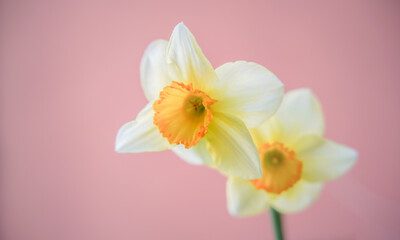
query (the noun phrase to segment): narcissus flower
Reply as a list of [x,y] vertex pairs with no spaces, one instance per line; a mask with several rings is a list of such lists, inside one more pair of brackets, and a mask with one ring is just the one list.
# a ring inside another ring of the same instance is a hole
[[263,169],[263,177],[253,180],[246,180],[234,177],[229,177],[227,185],[227,200],[229,212],[233,215],[243,216],[257,214],[266,210],[271,206],[280,212],[287,213],[300,211],[310,205],[316,198],[321,190],[324,182],[338,178],[353,166],[357,157],[357,151],[323,138],[324,122],[320,104],[310,91],[305,88],[287,93],[279,109],[275,115],[257,128],[251,130],[252,136],[258,149]]
[[158,151],[170,149],[187,161],[193,164],[203,164],[217,168],[223,173],[247,179],[261,178],[262,172],[257,149],[251,137],[248,127],[255,127],[270,117],[277,109],[283,97],[283,85],[275,75],[265,68],[257,64],[241,61],[225,64],[214,70],[210,63],[203,54],[194,37],[184,24],[180,23],[175,28],[168,42],[164,40],[156,40],[150,44],[144,54],[140,67],[142,87],[149,102],[138,115],[136,120],[129,122],[121,127],[118,133],[116,141],[116,152],[139,152]]

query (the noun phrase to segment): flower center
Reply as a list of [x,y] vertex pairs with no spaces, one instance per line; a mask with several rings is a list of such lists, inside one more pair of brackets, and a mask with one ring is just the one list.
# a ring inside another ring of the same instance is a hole
[[212,112],[208,107],[216,102],[216,100],[211,99],[208,95],[201,91],[193,88],[192,84],[187,85],[173,81],[172,84],[166,87],[160,92],[159,99],[154,102],[153,107],[155,112],[154,117],[154,123],[158,128],[163,137],[167,138],[170,144],[184,144],[185,148],[189,148],[197,144],[200,139],[203,138],[207,131],[208,126],[212,118]]
[[202,115],[204,112],[205,108],[203,104],[203,101],[201,97],[195,96],[191,95],[193,96],[188,96],[185,102],[185,110],[188,115],[195,116],[197,117]]
[[288,189],[293,186],[296,182],[300,180],[301,176],[302,166],[302,162],[297,159],[294,151],[292,151],[287,148],[286,149],[282,143],[277,142],[272,144],[266,143],[259,148],[259,153],[262,165],[263,171],[263,175],[260,179],[250,180],[254,185],[256,189],[263,189],[268,192],[278,194]]

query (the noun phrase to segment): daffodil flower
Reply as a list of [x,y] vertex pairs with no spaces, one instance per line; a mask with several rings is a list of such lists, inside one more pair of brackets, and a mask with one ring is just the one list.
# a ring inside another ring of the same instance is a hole
[[263,176],[255,180],[246,180],[234,177],[229,178],[227,184],[227,198],[228,210],[232,215],[243,216],[261,213],[271,207],[280,212],[287,213],[300,211],[310,205],[316,198],[321,190],[324,182],[338,178],[353,166],[357,157],[357,151],[323,138],[324,124],[323,116],[319,102],[308,89],[301,89],[287,93],[277,113],[267,121],[251,131],[252,136],[258,149],[263,169]]
[[232,63],[227,63],[214,70],[210,63],[203,54],[194,37],[184,24],[180,23],[175,28],[168,42],[164,40],[156,40],[150,44],[144,54],[140,68],[142,87],[149,102],[133,121],[127,123],[121,127],[118,133],[115,147],[117,152],[140,152],[159,151],[171,149],[185,160],[193,164],[202,164],[217,168],[223,173],[247,179],[253,179],[261,177],[262,171],[257,149],[251,137],[248,127],[255,127],[270,117],[277,109],[283,97],[283,85],[275,75],[265,68],[255,63],[240,61]]

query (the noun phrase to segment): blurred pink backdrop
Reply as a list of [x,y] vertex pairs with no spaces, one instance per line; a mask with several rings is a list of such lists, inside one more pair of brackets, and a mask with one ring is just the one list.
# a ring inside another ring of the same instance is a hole
[[93,1],[2,1],[0,7],[0,240],[10,240],[203,239],[273,239],[268,214],[242,219],[231,217],[226,210],[225,179],[216,171],[187,164],[170,152],[117,155],[114,151],[114,142],[117,131],[122,124],[133,119],[146,102],[139,80],[139,63],[146,46],[156,38],[168,39],[175,25],[182,20],[191,30],[214,67],[230,61],[240,60],[255,61],[269,68],[284,82],[287,90],[303,87],[310,87],[322,102],[327,124],[326,137],[358,149],[360,157],[357,166],[342,178],[327,184],[317,202],[302,213],[284,216],[287,239],[393,239],[399,234],[400,168],[400,106],[399,84],[400,68],[400,5],[398,1],[237,1]]

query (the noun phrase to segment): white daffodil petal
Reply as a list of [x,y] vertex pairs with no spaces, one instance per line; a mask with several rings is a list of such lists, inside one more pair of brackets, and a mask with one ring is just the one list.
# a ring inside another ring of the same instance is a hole
[[[216,74],[212,66],[203,53],[192,34],[189,30],[183,23],[179,23],[175,28],[170,38],[167,53],[167,58],[168,68],[171,78],[177,81],[187,84],[192,83],[194,88],[207,92],[211,84],[217,80]],[[209,90],[207,94],[210,94]]]
[[127,123],[120,128],[116,138],[115,149],[117,152],[124,153],[133,153],[144,152],[161,151],[170,148],[170,145],[166,139],[162,137],[157,127],[153,123],[153,118],[154,112],[152,108],[152,103],[148,103],[144,109],[140,112],[135,120]]
[[332,180],[338,178],[350,169],[355,164],[357,157],[357,152],[353,149],[322,138],[318,136],[311,135],[301,138],[296,145],[296,150],[297,156],[303,163],[302,178],[308,181],[318,182]]
[[186,149],[183,144],[178,145],[173,148],[172,147],[172,151],[187,162],[191,164],[198,165],[206,165],[212,167],[213,164],[212,159],[210,153],[208,153],[206,143],[207,145],[207,143],[206,139],[201,139],[196,145],[191,147],[192,148]]
[[255,63],[242,61],[238,61],[233,63],[227,63],[217,68],[216,72],[223,90],[219,91],[218,102],[215,107],[218,111],[228,113],[236,116],[242,119],[248,127],[252,128],[257,126],[275,113],[279,106],[284,95],[284,87],[281,81],[270,71],[264,67]]
[[238,179],[240,178],[229,177],[227,184],[227,202],[228,210],[231,215],[238,216],[246,216],[258,214],[263,212],[267,210],[269,206],[268,203],[268,196],[266,192],[262,190],[256,190],[253,184],[248,180]]
[[232,116],[220,113],[213,113],[213,118],[208,128],[208,133],[206,134],[206,138],[209,143],[208,145],[208,149],[213,159],[214,164],[219,170],[225,174],[245,179],[256,179],[262,176],[261,162],[260,162],[257,149],[253,142],[250,134],[244,123],[239,119]]
[[310,183],[304,180],[300,180],[299,182],[295,184],[292,188],[282,193],[271,198],[270,204],[277,210],[282,213],[292,213],[300,211],[304,209],[314,202],[318,196],[322,188],[323,184],[321,183]]
[[142,87],[146,96],[149,101],[152,101],[159,97],[159,92],[167,85],[171,84],[171,80],[169,77],[167,67],[167,59],[166,54],[168,41],[161,39],[151,42],[145,51],[141,61],[140,70],[140,76]]
[[275,116],[278,118],[281,125],[280,130],[280,139],[275,139],[278,141],[285,142],[286,145],[290,145],[294,143],[303,136],[311,134],[322,136],[324,129],[324,121],[321,107],[317,99],[309,89],[300,89],[294,90],[286,94]]

